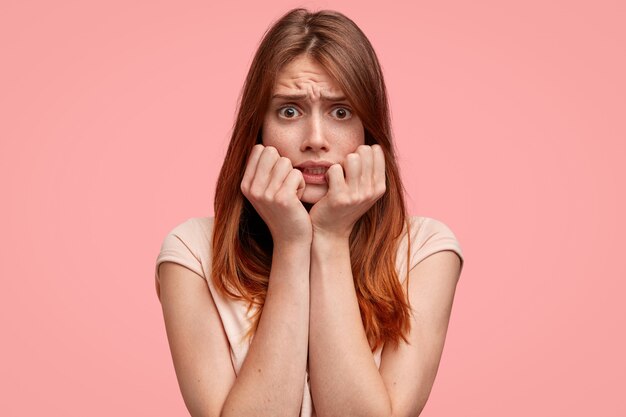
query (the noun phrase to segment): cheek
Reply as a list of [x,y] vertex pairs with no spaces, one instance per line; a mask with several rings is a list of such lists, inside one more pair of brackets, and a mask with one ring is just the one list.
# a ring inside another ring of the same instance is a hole
[[274,146],[271,140],[277,136],[273,133],[276,129],[275,125],[271,117],[271,113],[268,111],[265,116],[264,119],[261,131],[261,137],[263,146]]
[[266,123],[263,127],[262,132],[262,144],[265,146],[273,146],[278,150],[281,155],[282,151],[281,138],[282,136],[280,130],[278,129],[270,123]]
[[364,131],[362,125],[358,125],[352,127],[346,131],[344,137],[342,141],[345,145],[344,151],[347,153],[354,152],[358,146],[365,144]]
[[359,123],[355,130],[356,130],[355,134],[355,138],[356,136],[358,142],[357,146],[366,144],[365,143],[365,135],[364,128],[362,124],[363,123]]
[[298,126],[282,126],[279,124],[272,121],[264,123],[262,130],[262,144],[265,146],[272,146],[276,148],[283,157],[291,153],[298,148],[298,142],[302,132]]
[[263,131],[262,142],[263,146],[271,146],[275,148],[281,156],[286,156],[288,153],[288,146],[286,142],[282,137],[271,130],[266,131],[268,132]]

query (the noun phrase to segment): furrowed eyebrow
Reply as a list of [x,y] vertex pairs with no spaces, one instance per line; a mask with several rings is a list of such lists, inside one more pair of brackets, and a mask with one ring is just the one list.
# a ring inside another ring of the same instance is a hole
[[[276,94],[272,96],[272,100],[279,99],[284,99],[288,100],[299,101],[307,99],[308,95],[306,94]],[[327,96],[321,95],[322,100],[327,101],[334,102],[347,100],[345,96]]]

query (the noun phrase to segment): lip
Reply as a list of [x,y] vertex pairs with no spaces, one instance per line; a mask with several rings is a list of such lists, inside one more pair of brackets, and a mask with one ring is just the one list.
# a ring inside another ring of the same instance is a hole
[[312,160],[308,160],[298,165],[294,166],[294,168],[302,170],[302,169],[307,168],[311,168],[322,167],[327,168],[334,164],[332,163],[327,161],[321,160],[316,161]]
[[[327,184],[326,175],[327,170],[333,163],[326,161],[320,160],[316,161],[310,160],[302,163],[294,167],[302,172],[305,183],[310,184],[321,184],[319,185]],[[324,173],[307,173],[303,171],[308,168],[324,168]]]

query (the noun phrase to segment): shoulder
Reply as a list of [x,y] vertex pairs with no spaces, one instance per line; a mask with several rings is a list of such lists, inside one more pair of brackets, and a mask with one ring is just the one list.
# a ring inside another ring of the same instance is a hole
[[449,250],[457,254],[461,261],[461,267],[463,266],[464,258],[462,247],[456,235],[448,225],[443,221],[435,218],[424,216],[409,216],[408,221],[409,229],[407,234],[406,226],[398,248],[398,269],[405,273],[416,266],[420,262],[429,256],[437,252],[445,250]]
[[175,225],[166,235],[163,240],[161,246],[156,262],[156,275],[158,281],[158,269],[160,264],[167,261],[177,263],[184,266],[206,279],[210,270],[210,257],[213,223],[213,217],[193,217]]
[[200,242],[206,240],[210,241],[213,225],[213,217],[192,217],[178,224],[169,231],[168,235],[173,235],[183,239],[193,241],[195,240]]
[[165,237],[162,244],[162,249],[168,249],[172,243],[176,244],[178,242],[184,244],[193,254],[210,249],[212,236],[213,222],[213,217],[192,217],[174,226]]
[[432,240],[446,240],[458,244],[458,240],[455,234],[447,224],[440,220],[431,217],[419,216],[411,216],[409,219],[411,227],[411,239],[420,244],[425,244]]

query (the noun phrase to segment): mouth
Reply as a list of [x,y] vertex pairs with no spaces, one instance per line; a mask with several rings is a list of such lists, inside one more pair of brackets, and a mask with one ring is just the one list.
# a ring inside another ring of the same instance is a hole
[[313,166],[309,167],[295,167],[302,172],[304,180],[308,184],[327,184],[326,177],[326,173],[329,167],[323,166]]
[[326,167],[313,167],[309,168],[297,168],[299,169],[304,173],[302,174],[317,175],[321,175],[325,174],[328,168]]

